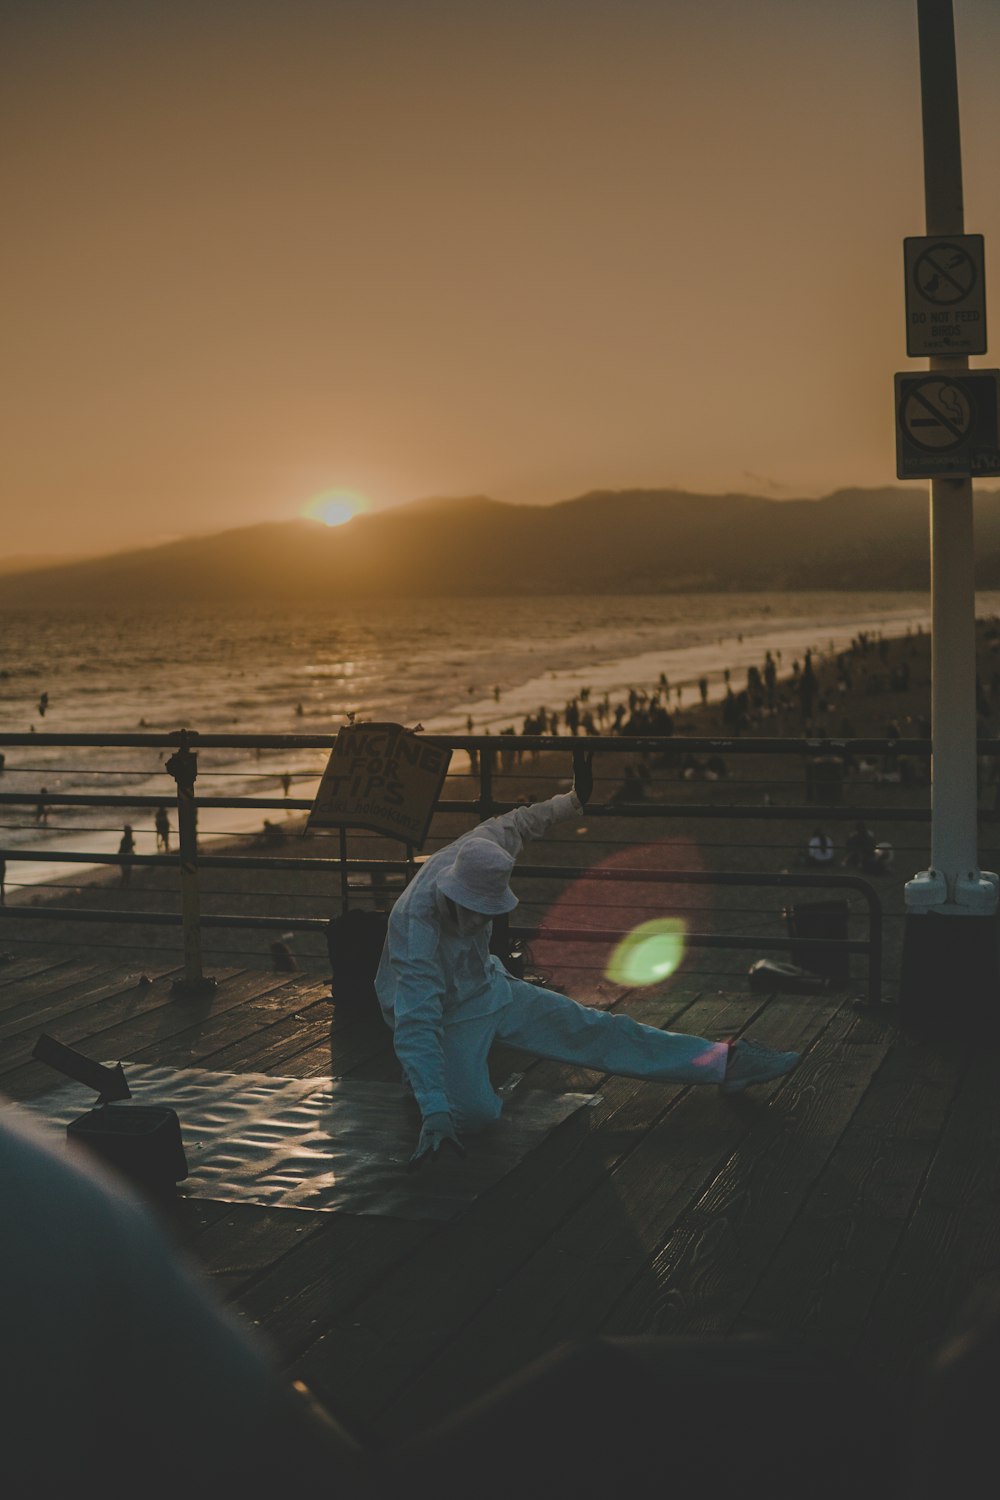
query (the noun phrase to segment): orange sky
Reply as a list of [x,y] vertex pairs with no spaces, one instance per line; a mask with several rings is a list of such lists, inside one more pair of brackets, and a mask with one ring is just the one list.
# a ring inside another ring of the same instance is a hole
[[[924,229],[915,0],[123,0],[5,0],[0,19],[0,274],[5,291],[0,553],[94,551],[296,515],[318,490],[359,490],[375,508],[434,494],[484,493],[505,501],[546,502],[597,487],[657,485],[789,495],[895,482],[891,373],[922,364],[905,358],[901,237]],[[989,274],[998,234],[1000,7],[994,0],[956,0],[968,230],[985,233]]]

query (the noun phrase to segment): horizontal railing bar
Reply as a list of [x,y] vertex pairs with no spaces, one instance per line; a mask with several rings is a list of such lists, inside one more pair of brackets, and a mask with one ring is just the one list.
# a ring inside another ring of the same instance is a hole
[[[870,942],[860,939],[760,937],[749,933],[743,936],[685,933],[682,940],[686,945],[737,949],[760,946],[830,949],[861,953],[870,951]],[[67,921],[98,922],[144,926],[180,926],[184,920],[181,913],[100,912],[86,909],[28,907],[24,909],[7,909],[10,914],[34,920],[50,919]],[[277,929],[327,932],[329,925],[328,918],[250,916],[241,914],[203,914],[200,919],[203,926]],[[571,942],[617,942],[629,936],[630,929],[559,929],[550,932],[536,927],[510,928],[510,936]]]
[[[658,819],[717,819],[724,816],[754,822],[851,822],[873,816],[883,823],[931,823],[931,807],[874,807],[870,804],[831,807],[813,802],[753,807],[737,802],[630,802],[620,805],[589,802],[585,816],[600,819],[607,817],[654,817]],[[122,796],[111,793],[71,792],[45,792],[45,807],[160,807],[166,799],[161,796]],[[303,798],[253,798],[249,796],[198,796],[198,807],[261,811],[309,811],[313,804]],[[453,802],[438,802],[437,813],[497,814],[512,810],[515,802]],[[38,793],[0,792],[0,804],[37,807]],[[1000,823],[1000,808],[980,807],[978,817],[983,823]],[[262,833],[257,828],[231,832],[228,837],[257,838]],[[303,829],[285,832],[282,837],[302,837]]]
[[[100,911],[59,907],[16,907],[3,907],[3,914],[19,920],[23,919],[34,920],[53,919],[58,921],[94,923],[103,922],[141,926],[182,926],[184,918],[182,913],[158,913],[130,911]],[[328,918],[251,916],[241,915],[202,915],[200,919],[201,926],[223,926],[310,931],[326,931],[329,925]]]
[[[683,946],[715,947],[722,949],[738,949],[751,947],[798,948],[817,950],[832,950],[856,953],[869,953],[872,945],[867,939],[763,937],[754,934],[738,935],[723,935],[685,932],[682,937]],[[551,932],[536,928],[510,929],[510,936],[579,943],[594,942],[606,943],[619,941],[629,936],[629,931],[612,929],[560,929]]]
[[[865,805],[828,806],[817,804],[750,806],[737,803],[692,804],[661,802],[619,804],[588,804],[584,814],[589,818],[676,818],[703,819],[734,818],[755,821],[808,820],[848,821],[877,815],[879,821],[910,822],[930,822],[931,808],[899,808]],[[63,806],[100,807],[157,808],[169,800],[163,796],[45,792],[44,804],[48,809]],[[212,809],[310,811],[314,803],[308,799],[197,797],[198,808]],[[484,809],[479,801],[439,801],[436,811],[443,814],[456,813],[480,814]],[[0,805],[37,806],[39,793],[0,793]],[[985,822],[1000,821],[1000,809],[979,809],[978,817]],[[517,804],[492,802],[486,805],[491,815],[511,810]],[[260,830],[234,836],[257,837]]]
[[[927,756],[932,754],[932,740],[920,738],[769,737],[749,735],[732,737],[661,735],[467,735],[429,734],[420,736],[428,742],[466,751],[569,751],[581,745],[602,753],[685,751],[727,754],[834,754],[840,756],[870,753]],[[121,748],[170,748],[181,744],[183,734],[192,749],[333,749],[338,734],[319,735],[250,733],[231,735],[178,731],[148,734],[113,732],[86,734],[0,732],[0,745],[67,746]],[[1000,739],[978,739],[977,753],[1000,754]]]
[[[518,864],[515,879],[535,878],[671,884],[669,883],[764,886],[843,887],[874,894],[873,888],[860,877],[832,872],[828,874],[775,874],[767,872],[721,872],[588,867]],[[124,855],[0,849],[0,855],[11,861],[122,864],[173,867],[179,865],[179,854]],[[198,868],[259,869],[309,871],[341,871],[342,863],[339,859],[322,857],[300,859],[271,856],[225,856],[199,855]],[[348,859],[344,864],[348,873],[378,873],[406,874],[411,868],[407,862],[399,860]]]
[[[10,861],[120,865],[125,863],[166,868],[179,866],[180,854],[125,855],[53,851],[40,851],[22,848],[6,850],[0,847],[0,856]],[[341,871],[341,859],[322,856],[301,858],[268,856],[245,856],[207,855],[198,853],[198,866],[237,869],[283,869],[299,871]],[[404,873],[411,867],[403,860],[347,859],[346,866],[348,873]]]

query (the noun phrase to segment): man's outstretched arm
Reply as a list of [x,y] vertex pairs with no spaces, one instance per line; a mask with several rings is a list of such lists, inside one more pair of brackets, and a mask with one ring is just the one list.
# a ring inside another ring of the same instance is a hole
[[573,751],[574,782],[572,790],[526,806],[519,806],[481,825],[464,837],[489,837],[516,857],[525,843],[542,836],[558,822],[579,816],[589,799],[593,789],[592,761],[594,752],[576,746]]

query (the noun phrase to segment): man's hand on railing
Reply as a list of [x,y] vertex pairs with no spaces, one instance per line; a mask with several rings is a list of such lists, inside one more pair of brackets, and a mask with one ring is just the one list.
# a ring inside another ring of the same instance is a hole
[[573,789],[582,805],[586,806],[593,790],[593,779],[592,764],[594,751],[585,751],[581,746],[573,749],[573,770],[574,774]]

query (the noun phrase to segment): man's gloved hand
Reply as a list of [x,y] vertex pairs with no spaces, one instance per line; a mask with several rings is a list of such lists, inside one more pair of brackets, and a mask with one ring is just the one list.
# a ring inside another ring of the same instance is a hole
[[440,1112],[424,1117],[416,1150],[410,1159],[409,1166],[411,1170],[421,1166],[426,1158],[436,1159],[446,1147],[462,1157],[465,1152],[453,1123],[451,1115],[446,1112]]
[[593,790],[593,781],[592,764],[594,751],[585,751],[582,747],[574,747],[573,752],[573,770],[574,774],[573,789],[582,805],[586,805]]

